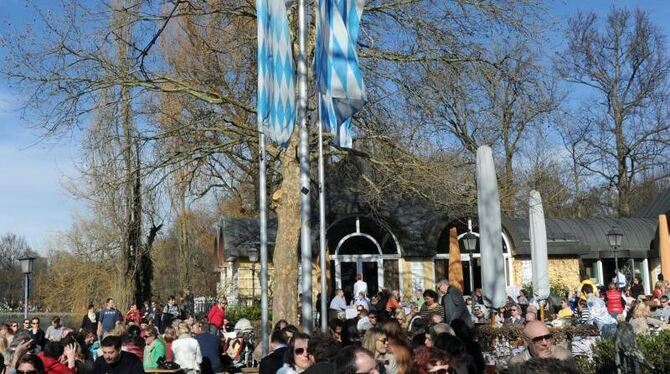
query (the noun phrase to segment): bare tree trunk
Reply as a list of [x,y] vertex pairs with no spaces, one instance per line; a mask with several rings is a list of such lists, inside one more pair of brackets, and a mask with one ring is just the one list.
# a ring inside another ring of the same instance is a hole
[[298,277],[298,247],[300,235],[300,176],[299,161],[297,157],[298,131],[294,131],[289,141],[288,147],[281,160],[282,164],[283,177],[278,196],[279,201],[275,201],[278,224],[278,231],[276,236],[273,256],[274,276],[273,302],[272,307],[274,324],[282,318],[293,324],[299,324],[297,313],[298,287],[297,283]]
[[179,190],[178,203],[178,209],[179,255],[179,280],[181,288],[190,288],[190,262],[188,256],[189,256],[190,248],[188,226],[188,216],[186,205],[186,190],[185,185],[186,185],[183,168],[178,173],[178,182],[177,189]]

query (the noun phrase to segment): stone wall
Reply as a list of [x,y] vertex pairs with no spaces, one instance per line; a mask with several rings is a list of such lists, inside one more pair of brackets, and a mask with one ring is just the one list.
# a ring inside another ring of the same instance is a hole
[[[578,286],[580,282],[580,259],[576,257],[572,258],[549,258],[548,263],[549,277],[550,283],[556,282],[564,284],[572,289]],[[528,274],[528,270],[530,267],[530,258],[516,258],[513,262],[513,283],[520,286],[524,284],[524,279],[531,279],[532,274]]]

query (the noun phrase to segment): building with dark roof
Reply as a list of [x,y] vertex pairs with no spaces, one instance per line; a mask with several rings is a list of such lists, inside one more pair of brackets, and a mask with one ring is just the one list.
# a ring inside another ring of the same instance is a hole
[[[357,273],[362,273],[372,293],[384,288],[400,290],[406,300],[412,298],[418,291],[433,288],[437,280],[448,276],[450,229],[456,228],[463,268],[465,294],[470,292],[470,267],[472,263],[473,282],[476,289],[480,284],[478,247],[471,253],[466,253],[462,240],[468,229],[468,217],[450,217],[448,213],[423,202],[391,195],[381,207],[371,208],[357,192],[350,189],[332,188],[327,198],[327,235],[329,289],[343,288],[350,293]],[[584,278],[592,278],[599,284],[609,283],[614,274],[615,260],[630,280],[634,274],[640,276],[648,294],[659,270],[659,258],[657,244],[659,212],[665,212],[670,206],[670,192],[661,196],[642,211],[640,217],[627,218],[545,219],[549,260],[550,281],[574,288]],[[257,253],[259,232],[257,220],[224,217],[221,221],[216,247],[222,276],[221,283],[229,297],[248,298],[261,292],[251,289],[258,287],[258,264],[249,261]],[[504,259],[505,281],[507,285],[524,286],[532,281],[528,219],[503,217],[501,255]],[[615,252],[609,245],[607,234],[615,226],[623,233],[622,246]],[[312,218],[314,263],[318,268],[318,218]],[[270,216],[268,230],[270,262],[276,231],[276,220]],[[472,217],[472,232],[477,235],[476,217]],[[319,275],[312,277],[315,283],[314,292],[318,292]]]

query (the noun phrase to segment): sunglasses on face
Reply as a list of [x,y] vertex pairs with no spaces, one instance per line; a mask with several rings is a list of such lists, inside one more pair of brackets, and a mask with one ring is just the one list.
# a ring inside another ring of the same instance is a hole
[[38,322],[32,322],[29,324],[34,325],[38,325]]
[[429,373],[440,374],[446,374],[448,373],[448,369],[446,368],[439,368],[431,370],[430,369]]
[[16,373],[19,374],[38,374],[37,370],[16,370]]
[[304,348],[297,348],[294,350],[294,354],[298,356],[299,356],[303,355],[307,353],[307,350]]
[[546,340],[550,341],[553,339],[553,335],[551,334],[547,334],[545,335],[540,336],[533,338],[532,337],[532,342],[538,344],[536,343],[540,343]]

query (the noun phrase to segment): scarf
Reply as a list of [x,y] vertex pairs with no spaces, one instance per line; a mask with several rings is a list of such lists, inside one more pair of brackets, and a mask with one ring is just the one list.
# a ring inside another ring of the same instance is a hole
[[88,312],[88,314],[87,314],[89,319],[92,323],[96,323],[96,313],[92,312]]

